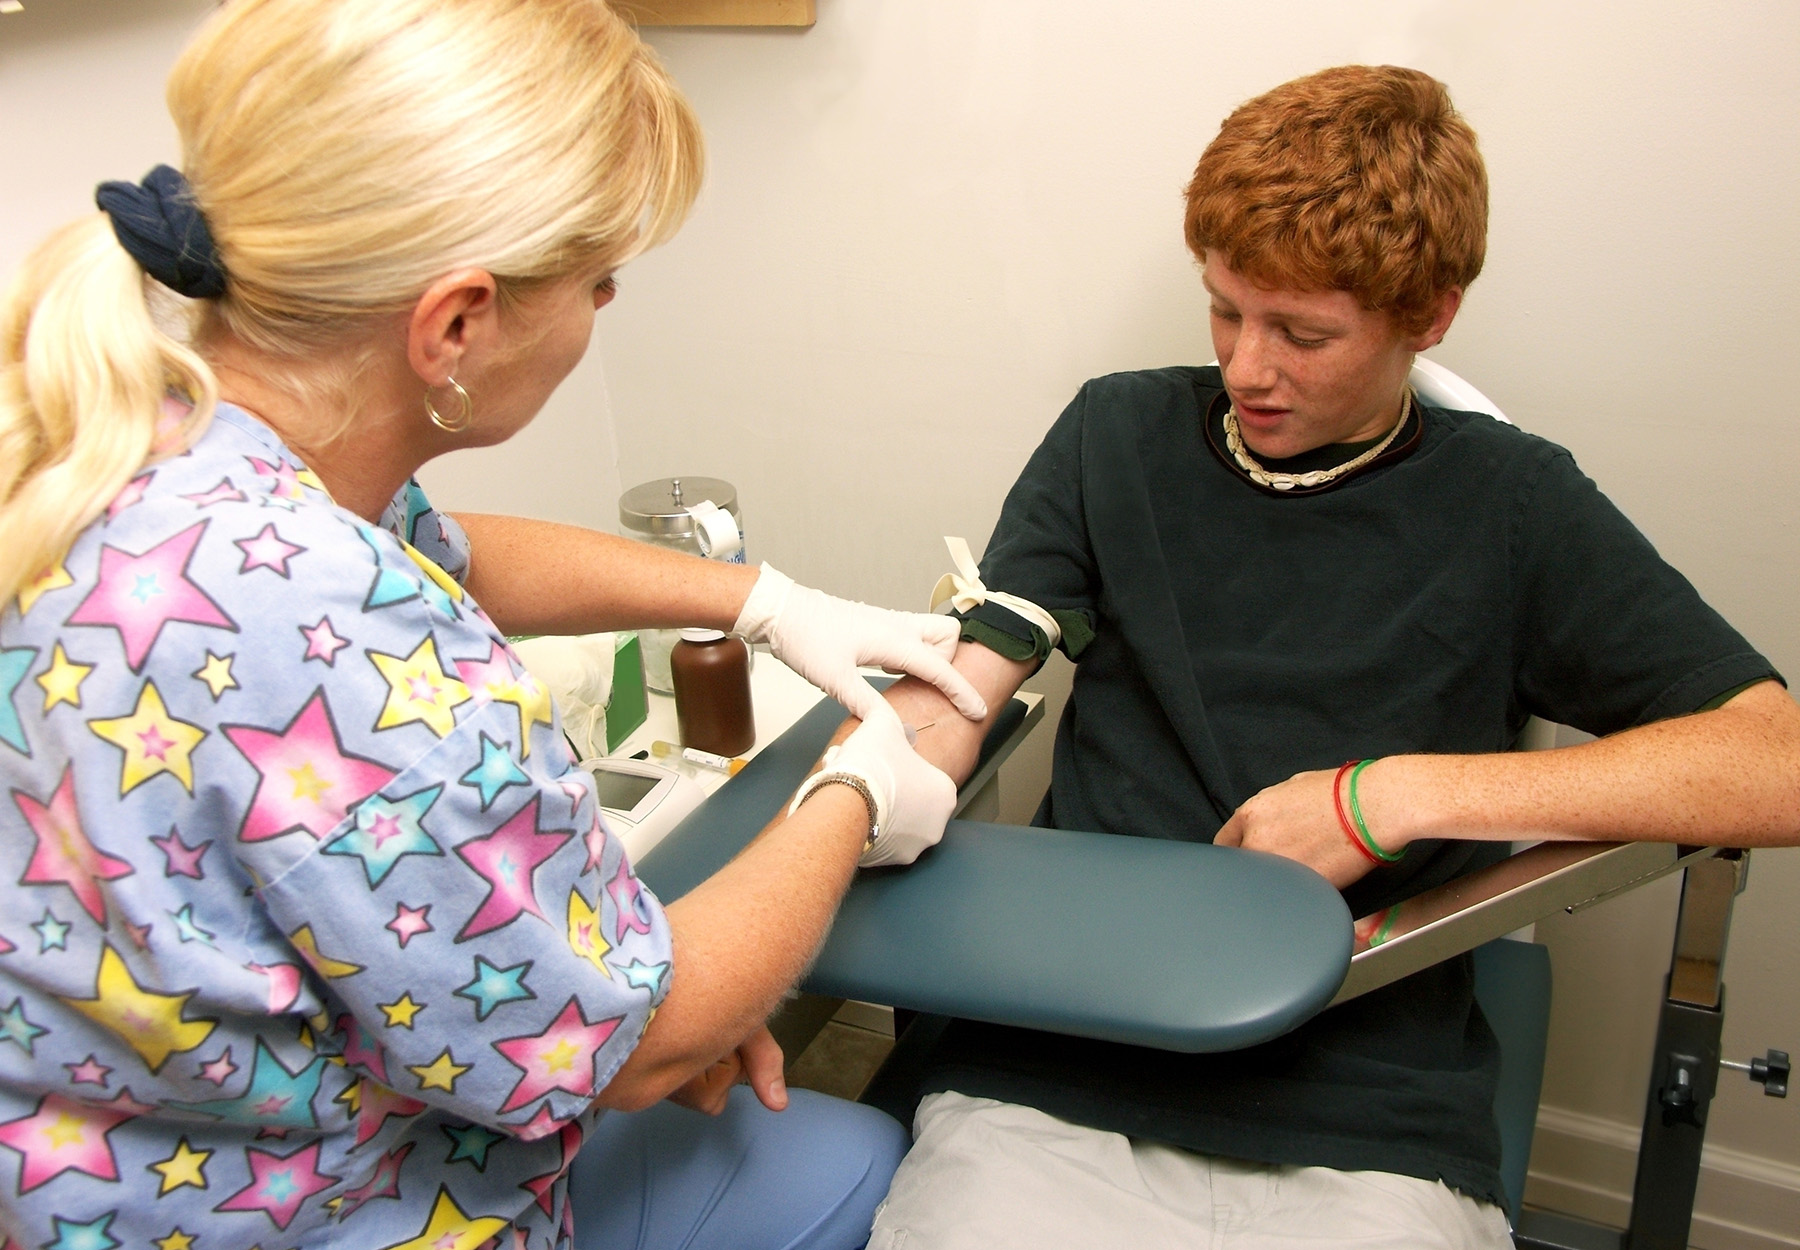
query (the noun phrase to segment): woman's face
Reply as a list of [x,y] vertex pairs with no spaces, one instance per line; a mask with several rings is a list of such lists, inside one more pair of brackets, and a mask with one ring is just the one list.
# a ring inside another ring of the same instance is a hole
[[1384,434],[1398,417],[1403,388],[1415,353],[1440,340],[1461,293],[1452,291],[1443,324],[1419,335],[1402,334],[1389,313],[1370,311],[1345,290],[1303,291],[1261,287],[1233,270],[1216,251],[1205,262],[1202,279],[1211,297],[1210,323],[1214,346],[1243,437],[1254,456],[1283,459],[1329,444],[1372,440]]

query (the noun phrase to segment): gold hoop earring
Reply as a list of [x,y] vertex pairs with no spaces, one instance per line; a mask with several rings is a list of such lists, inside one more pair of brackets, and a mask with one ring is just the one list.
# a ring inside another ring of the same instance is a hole
[[466,430],[472,423],[472,401],[468,393],[452,376],[446,383],[456,393],[459,409],[454,419],[448,419],[434,407],[428,387],[424,396],[424,408],[431,422],[440,429],[448,433],[457,433]]

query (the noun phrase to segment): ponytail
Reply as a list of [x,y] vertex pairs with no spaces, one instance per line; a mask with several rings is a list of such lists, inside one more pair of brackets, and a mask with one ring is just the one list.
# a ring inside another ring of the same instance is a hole
[[[217,380],[195,352],[158,328],[148,302],[144,270],[121,247],[106,216],[99,213],[61,228],[29,255],[0,303],[0,535],[0,609],[11,603],[23,587],[58,563],[73,541],[148,461],[186,449],[210,418],[217,398]],[[159,430],[166,397],[175,391],[194,405],[177,425]]]

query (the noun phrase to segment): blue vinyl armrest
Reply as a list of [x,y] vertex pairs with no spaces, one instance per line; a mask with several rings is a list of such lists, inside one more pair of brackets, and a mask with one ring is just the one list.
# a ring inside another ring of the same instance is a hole
[[[1326,1006],[1344,978],[1351,951],[1351,918],[1338,893],[1312,871],[1282,858],[1199,843],[952,821],[942,842],[911,867],[860,872],[804,987],[812,991],[981,1020],[1188,1052],[1238,1049],[1281,1035]],[[762,752],[643,858],[637,873],[665,901],[679,897],[728,862],[786,803],[844,717],[841,707],[826,699]]]

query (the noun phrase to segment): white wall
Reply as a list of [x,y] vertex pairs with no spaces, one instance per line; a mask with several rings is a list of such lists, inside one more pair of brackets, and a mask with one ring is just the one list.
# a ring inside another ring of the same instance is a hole
[[[939,534],[984,543],[1006,488],[1055,414],[1088,375],[1210,358],[1198,283],[1180,242],[1180,186],[1220,118],[1246,96],[1317,66],[1355,60],[1411,63],[1445,78],[1482,138],[1494,186],[1489,265],[1438,358],[1471,377],[1526,426],[1563,443],[1710,599],[1786,672],[1800,672],[1800,432],[1797,428],[1800,150],[1800,6],[1789,1],[1552,3],[1548,0],[1285,0],[1253,5],[1212,0],[823,0],[812,31],[648,31],[699,109],[711,142],[709,186],[683,235],[629,267],[588,360],[535,427],[506,448],[448,460],[427,474],[441,501],[611,525],[619,486],[670,473],[722,475],[738,484],[753,554],[829,589],[896,604],[916,604],[946,563]],[[95,180],[136,174],[174,153],[160,109],[160,77],[202,0],[27,0],[27,14],[0,20],[0,269],[48,226],[84,208]],[[1668,894],[1651,891],[1545,928],[1559,976],[1540,1197],[1592,1214],[1617,1213],[1643,1094],[1658,983],[1668,950]],[[1727,1227],[1800,1228],[1800,1099],[1777,1103],[1732,1075],[1714,1108],[1698,1238],[1706,1246],[1791,1244]],[[1727,1053],[1800,1048],[1800,972],[1796,970],[1800,853],[1759,854],[1732,933]],[[1048,733],[1008,784],[1015,811],[1041,788]]]

